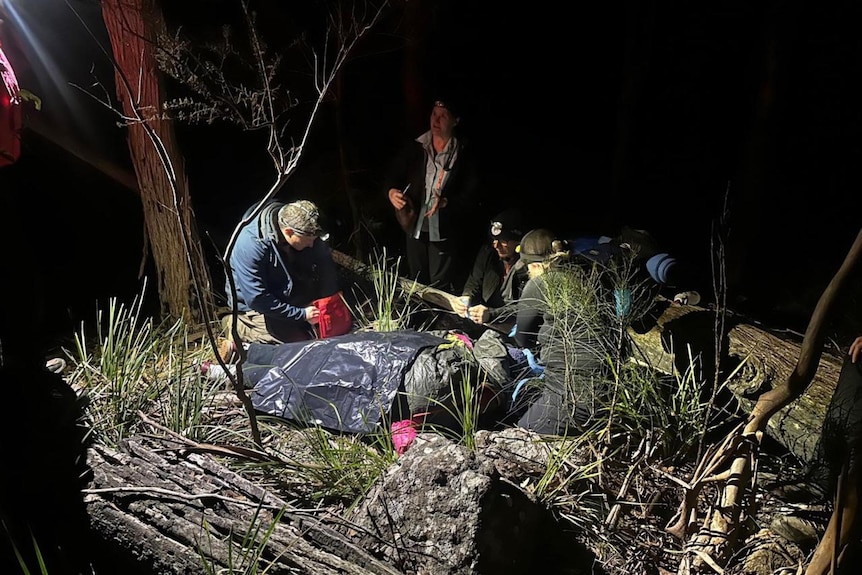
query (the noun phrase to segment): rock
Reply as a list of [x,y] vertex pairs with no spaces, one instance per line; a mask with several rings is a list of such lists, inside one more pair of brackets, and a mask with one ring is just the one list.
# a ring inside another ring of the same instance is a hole
[[363,546],[410,573],[511,575],[533,573],[533,558],[538,546],[537,535],[545,518],[541,507],[513,484],[502,479],[493,461],[437,435],[421,434],[395,467],[390,469],[353,515],[352,520],[367,531],[360,536]]

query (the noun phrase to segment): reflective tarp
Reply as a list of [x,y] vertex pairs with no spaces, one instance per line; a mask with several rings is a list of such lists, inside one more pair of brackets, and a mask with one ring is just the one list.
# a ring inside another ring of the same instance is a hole
[[280,345],[251,345],[243,370],[254,407],[260,412],[325,428],[355,433],[369,432],[390,409],[407,371],[422,349],[435,347],[446,341],[436,335],[408,330],[393,332],[360,332],[324,339]]

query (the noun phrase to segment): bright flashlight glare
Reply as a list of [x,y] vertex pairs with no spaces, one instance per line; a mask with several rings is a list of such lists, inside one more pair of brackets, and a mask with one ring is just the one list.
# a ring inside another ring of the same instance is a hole
[[27,10],[21,11],[18,2],[14,0],[0,0],[0,17],[5,18],[5,26],[17,31],[17,35],[26,45],[23,50],[30,53],[30,58],[40,63],[44,72],[38,70],[38,67],[34,67],[34,71],[43,83],[47,79],[46,84],[53,84],[60,93],[67,93],[69,89],[63,80],[63,76],[55,59],[50,53],[43,42],[39,38],[27,21]]

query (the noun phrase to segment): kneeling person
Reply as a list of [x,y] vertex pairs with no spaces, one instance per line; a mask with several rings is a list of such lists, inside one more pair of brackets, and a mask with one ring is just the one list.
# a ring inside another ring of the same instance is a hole
[[[318,323],[320,311],[311,303],[316,299],[336,294],[339,290],[337,269],[330,248],[324,241],[327,237],[319,222],[319,208],[311,201],[301,200],[286,204],[275,202],[268,203],[256,218],[241,230],[230,260],[230,269],[236,289],[236,301],[238,312],[237,332],[243,341],[275,344],[307,340],[313,337],[312,325]],[[230,335],[231,315],[223,319],[224,330]],[[229,281],[226,290],[229,306],[233,303]]]
[[516,211],[510,210],[498,214],[491,223],[489,230],[489,242],[481,247],[476,256],[472,270],[462,290],[462,299],[453,304],[454,311],[482,324],[504,321],[515,315],[517,302],[528,279],[527,266],[519,259],[518,248],[522,236],[520,216]]

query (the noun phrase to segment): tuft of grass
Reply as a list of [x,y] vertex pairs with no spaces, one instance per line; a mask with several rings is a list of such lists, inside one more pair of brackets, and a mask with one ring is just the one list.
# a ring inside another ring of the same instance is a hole
[[[18,564],[21,570],[22,575],[31,575],[31,570],[22,554],[8,530],[4,521],[3,525],[6,532],[10,539],[11,545]],[[40,548],[35,538],[31,532],[31,541],[35,560],[39,569],[38,573],[41,575],[48,575],[47,565],[43,556]]]
[[313,500],[330,500],[334,499],[354,503],[365,494],[394,460],[394,452],[380,451],[372,448],[356,436],[334,434],[316,425],[302,430],[307,446],[310,450],[313,464],[305,468],[305,475],[316,488],[312,495]]
[[274,557],[266,558],[268,544],[285,511],[282,507],[268,522],[262,514],[262,504],[259,504],[245,530],[237,537],[232,528],[223,543],[226,548],[226,565],[223,567],[217,564],[213,552],[213,533],[209,523],[204,518],[202,527],[206,536],[207,552],[198,544],[198,552],[204,572],[208,575],[221,575],[227,573],[234,575],[263,575],[269,572],[286,550],[283,550]]
[[548,464],[544,473],[535,486],[534,493],[539,501],[546,503],[558,502],[563,495],[568,493],[568,487],[574,483],[592,480],[598,476],[601,463],[600,459],[595,459],[584,465],[573,464],[573,456],[594,440],[588,432],[576,437],[566,436],[548,439],[546,443],[553,446],[550,450]]
[[359,502],[397,458],[392,438],[387,425],[389,421],[388,414],[382,412],[378,423],[371,432],[364,434],[341,433],[329,430],[319,425],[308,425],[308,418],[296,413],[294,422],[272,416],[260,416],[259,422],[266,451],[272,456],[270,460],[235,462],[231,465],[245,476],[259,483],[278,485],[293,496],[310,503],[352,506]]
[[374,294],[373,298],[364,297],[365,303],[358,306],[358,322],[363,328],[383,332],[389,332],[407,328],[411,317],[414,311],[410,303],[418,285],[415,281],[408,284],[406,290],[403,285],[405,281],[400,275],[401,257],[396,258],[393,262],[388,256],[384,247],[381,252],[375,251],[370,257],[370,272]]
[[170,430],[193,441],[204,442],[212,442],[221,433],[210,422],[210,415],[217,409],[217,399],[223,390],[222,382],[205,378],[194,362],[189,361],[190,355],[186,346],[171,346],[166,361],[164,396],[159,403],[162,423]]
[[429,423],[424,426],[472,450],[476,449],[476,434],[479,429],[481,410],[481,385],[485,384],[487,380],[477,382],[479,375],[462,365],[449,379],[448,392],[442,397],[427,398],[427,404],[433,407],[429,410],[438,414],[431,416],[431,421],[439,421],[439,423]]
[[606,401],[610,387],[606,373],[609,361],[614,364],[620,361],[621,348],[609,336],[608,310],[613,301],[606,288],[606,269],[598,267],[563,266],[548,270],[543,276],[543,296],[547,312],[554,317],[552,343],[546,345],[542,352],[544,358],[556,358],[553,365],[546,365],[545,378],[555,377],[564,390],[566,401],[574,413],[575,405],[588,408],[592,414],[597,414],[601,405]]
[[[592,416],[590,427],[604,427],[604,434],[595,439],[606,442],[616,437],[636,446],[646,435],[659,442],[657,452],[667,458],[680,460],[689,455],[703,434],[712,424],[703,391],[705,384],[701,377],[700,358],[689,353],[689,367],[683,372],[667,376],[629,361],[626,326],[649,307],[648,292],[644,286],[634,282],[631,262],[624,261],[614,267],[562,266],[548,270],[543,276],[547,311],[555,317],[553,338],[555,342],[544,354],[563,358],[562,365],[557,363],[555,375],[563,380],[568,402],[573,411],[575,404],[588,408]],[[627,290],[628,305],[621,309],[618,297],[619,290]]]
[[260,481],[280,485],[295,496],[313,503],[332,503],[352,505],[362,498],[397,457],[389,432],[381,427],[366,436],[334,433],[319,426],[299,427],[278,418],[263,416],[259,420],[268,451],[274,456],[273,461],[245,463],[242,467],[242,472],[249,477],[257,475]]
[[[660,374],[650,368],[630,363],[624,364],[614,378],[613,414],[616,431],[626,433],[635,444],[648,436],[662,460],[681,463],[691,456],[698,447],[701,437],[718,425],[726,414],[724,410],[710,409],[711,398],[705,393],[706,383],[701,375],[700,357],[687,348],[688,361],[683,372],[676,371],[671,375]],[[726,383],[719,383],[718,388],[722,389]]]
[[[164,385],[160,376],[160,362],[165,350],[164,339],[156,335],[152,319],[143,317],[141,313],[142,296],[138,296],[129,307],[112,298],[109,302],[107,312],[97,311],[97,343],[91,351],[83,326],[75,338],[76,350],[76,367],[70,378],[72,384],[81,388],[88,396],[87,413],[95,439],[108,445],[115,446],[134,433],[139,422],[138,411],[148,411],[160,394]],[[176,324],[167,330],[169,335],[180,327]]]
[[170,430],[196,441],[205,441],[214,429],[207,424],[207,416],[220,389],[220,384],[203,378],[188,338],[188,331],[183,321],[155,325],[152,318],[144,317],[141,310],[142,293],[128,306],[112,298],[106,310],[97,310],[97,331],[94,343],[85,333],[83,326],[75,338],[75,352],[69,355],[75,367],[69,378],[70,384],[86,396],[86,414],[92,439],[113,447],[138,431],[142,422],[139,413],[159,414],[162,424]]

